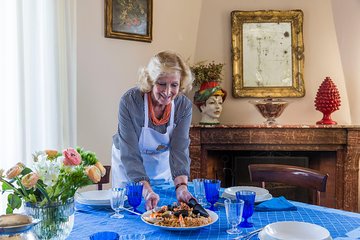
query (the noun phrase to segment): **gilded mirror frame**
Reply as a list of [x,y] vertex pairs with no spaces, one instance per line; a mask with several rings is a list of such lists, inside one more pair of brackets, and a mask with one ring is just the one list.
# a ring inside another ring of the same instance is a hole
[[[232,67],[233,95],[235,98],[244,97],[302,97],[305,95],[305,88],[303,76],[304,60],[303,29],[303,12],[299,10],[280,11],[276,10],[260,10],[256,11],[235,11],[231,12],[232,52]],[[281,70],[286,70],[287,83],[281,86],[282,82],[271,78],[270,76],[278,74],[277,65],[284,59]],[[253,50],[248,50],[248,42],[253,39],[252,45]],[[264,85],[264,81],[262,76],[266,76],[270,84]],[[273,62],[275,66],[266,67],[255,67],[261,64],[270,66]],[[274,83],[270,81],[276,81],[280,82],[279,86]],[[254,52],[254,56],[257,54],[256,58],[247,52]],[[265,58],[264,51],[266,47],[267,54]],[[274,69],[272,75],[269,69]],[[261,76],[256,69],[260,69]],[[288,48],[284,51],[284,45]],[[244,72],[251,73],[244,75]],[[287,57],[277,57],[280,55]],[[271,59],[268,55],[272,55]],[[291,38],[284,40],[287,37]],[[259,34],[265,34],[260,36]],[[247,55],[244,54],[244,50]]]

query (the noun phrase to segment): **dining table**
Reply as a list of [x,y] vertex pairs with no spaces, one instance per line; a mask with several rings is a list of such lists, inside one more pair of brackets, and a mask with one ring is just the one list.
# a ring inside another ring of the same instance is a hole
[[[219,217],[217,221],[208,226],[193,230],[182,231],[166,230],[143,222],[141,216],[125,211],[121,211],[125,215],[122,219],[109,218],[114,212],[110,206],[92,206],[76,203],[74,226],[70,234],[67,239],[89,239],[92,234],[104,231],[110,231],[118,233],[121,239],[147,239],[162,240],[191,239],[233,239],[237,235],[230,235],[225,231],[230,228],[227,222],[226,213],[223,204],[218,204],[216,213]],[[332,239],[337,240],[343,240],[360,239],[360,214],[356,213],[293,201],[289,201],[298,208],[292,211],[255,211],[249,220],[255,225],[250,228],[244,228],[242,232],[249,232],[266,226],[271,223],[282,221],[295,221],[311,223],[324,227],[330,232]],[[170,184],[153,186],[154,191],[159,194],[160,198],[159,206],[168,205],[177,201],[174,186]],[[141,204],[137,209],[145,213],[144,199]],[[193,193],[193,186],[189,182],[189,191]],[[251,240],[259,239],[256,234]],[[225,190],[220,189],[220,195]]]

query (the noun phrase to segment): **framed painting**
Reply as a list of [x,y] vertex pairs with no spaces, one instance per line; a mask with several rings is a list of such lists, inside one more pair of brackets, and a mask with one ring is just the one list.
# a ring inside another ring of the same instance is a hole
[[105,37],[148,42],[152,42],[152,16],[153,4],[152,0],[105,0]]

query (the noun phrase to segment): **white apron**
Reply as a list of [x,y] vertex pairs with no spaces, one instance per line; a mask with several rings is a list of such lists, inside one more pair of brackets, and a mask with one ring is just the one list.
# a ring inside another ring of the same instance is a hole
[[[148,102],[147,93],[144,96],[144,109],[145,117],[144,126],[142,129],[138,143],[145,170],[147,175],[150,179],[150,183],[153,185],[167,183],[172,181],[169,159],[170,153],[169,154],[170,140],[174,126],[174,102],[172,101],[171,113],[169,125],[167,128],[166,133],[162,134],[153,129],[148,127],[149,120],[148,113]],[[126,182],[130,180],[127,176],[123,165],[121,161],[121,155],[120,150],[116,148],[113,143],[112,150],[112,187],[120,187],[122,182]]]

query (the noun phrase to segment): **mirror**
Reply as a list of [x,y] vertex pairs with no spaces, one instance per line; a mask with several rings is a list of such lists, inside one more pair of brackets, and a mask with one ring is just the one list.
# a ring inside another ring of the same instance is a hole
[[303,12],[300,10],[280,11],[274,10],[262,11],[232,11],[231,16],[232,44],[233,90],[233,97],[268,97],[272,98],[283,97],[303,97],[305,94],[305,89],[303,75],[304,53],[303,38]]

